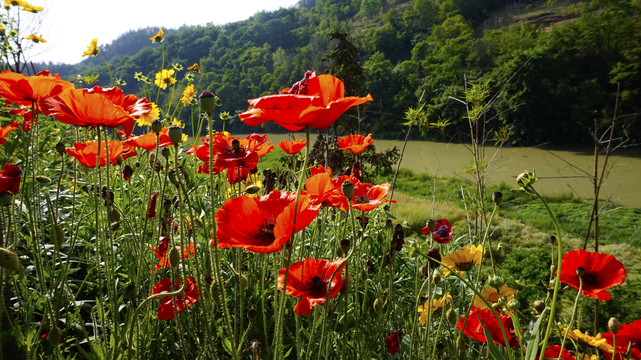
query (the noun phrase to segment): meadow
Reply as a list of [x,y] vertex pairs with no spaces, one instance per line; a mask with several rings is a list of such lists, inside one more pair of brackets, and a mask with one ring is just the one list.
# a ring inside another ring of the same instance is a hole
[[[0,174],[0,288],[2,295],[2,353],[5,358],[150,359],[383,359],[508,359],[641,358],[641,321],[639,311],[638,249],[623,241],[625,233],[638,226],[637,209],[621,210],[618,222],[608,224],[605,214],[596,235],[582,239],[582,212],[591,206],[570,197],[545,198],[538,193],[536,172],[515,170],[516,182],[488,187],[482,182],[482,156],[473,152],[476,182],[438,178],[403,170],[396,173],[366,157],[372,137],[356,133],[338,137],[320,157],[314,157],[310,129],[327,130],[349,109],[372,101],[371,96],[345,96],[342,80],[310,71],[279,93],[254,99],[238,119],[253,127],[271,121],[296,134],[297,140],[272,144],[266,135],[252,134],[242,137],[213,130],[213,123],[229,121],[229,114],[214,112],[223,101],[207,88],[197,91],[190,79],[200,71],[196,65],[159,69],[153,79],[140,75],[146,97],[126,94],[117,87],[84,89],[47,72],[29,76],[7,71],[0,74],[0,96],[8,102],[0,132],[2,170]],[[177,109],[187,109],[191,118],[174,119]],[[157,104],[160,92],[171,93],[168,103]],[[174,94],[179,80],[185,85],[180,97]],[[328,166],[335,157],[348,167]],[[92,43],[87,52],[95,57],[99,51]],[[150,40],[162,44],[161,31]],[[184,123],[191,123],[191,133],[184,133]],[[411,123],[417,108],[405,115]]]

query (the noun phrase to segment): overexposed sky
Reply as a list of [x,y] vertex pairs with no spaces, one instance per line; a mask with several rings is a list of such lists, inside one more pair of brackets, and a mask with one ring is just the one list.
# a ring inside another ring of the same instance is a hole
[[[158,26],[164,29],[178,28],[183,25],[204,25],[209,23],[220,25],[246,19],[260,11],[270,11],[295,5],[299,0],[188,0],[182,1],[154,0],[26,0],[32,5],[45,7],[41,14],[34,14],[22,11],[20,15],[24,22],[24,29],[42,36],[48,43],[33,44],[27,54],[28,60],[36,62],[76,63],[82,60],[82,55],[93,38],[98,38],[98,47],[109,43],[127,31],[152,26]],[[41,19],[41,24],[34,23],[32,19]],[[26,32],[23,36],[30,35]]]

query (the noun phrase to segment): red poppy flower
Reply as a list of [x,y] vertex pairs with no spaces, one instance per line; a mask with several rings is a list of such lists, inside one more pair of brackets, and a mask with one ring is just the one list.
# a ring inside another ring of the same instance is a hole
[[299,152],[305,147],[307,143],[305,139],[296,139],[298,140],[288,141],[280,141],[277,145],[284,151],[288,154],[295,154]]
[[[370,211],[376,208],[385,202],[395,202],[395,200],[388,200],[384,199],[387,195],[391,185],[387,183],[379,185],[357,182],[356,178],[351,178],[355,182],[354,189],[354,194],[352,197],[352,208],[358,210],[365,211]],[[349,207],[346,197],[340,208],[344,211],[348,211]]]
[[355,154],[359,154],[361,152],[373,142],[371,139],[372,134],[371,133],[366,137],[359,134],[355,134],[336,139],[340,150],[350,151]]
[[[629,324],[622,324],[616,334],[616,354],[615,359],[620,360],[627,359],[626,355],[629,344],[630,346],[630,355],[632,359],[641,359],[641,319],[639,319]],[[607,343],[613,346],[613,335],[611,331],[602,335],[605,338]],[[604,356],[609,360],[612,358],[612,353],[607,351],[603,351]]]
[[[199,165],[198,173],[202,173],[206,174],[209,173],[209,149],[205,139],[201,139],[202,142],[206,144],[202,145],[192,145],[192,148],[187,151],[187,154],[196,156],[200,160],[204,162]],[[216,160],[216,155],[214,154],[213,162],[214,166],[212,171],[214,175],[219,174],[226,169],[223,168],[219,168],[215,166]]]
[[[467,323],[465,317],[460,318],[456,325],[457,329],[469,337],[484,343],[487,342],[485,335],[484,325],[490,333],[494,343],[506,344],[500,325],[498,321],[493,314],[491,310],[487,309],[482,309],[472,306],[472,309],[467,319]],[[508,343],[510,347],[518,345],[518,339],[513,332],[511,317],[498,314],[505,329],[508,340]],[[465,328],[463,328],[463,324],[465,324]]]
[[130,165],[126,165],[123,167],[122,174],[122,178],[125,180],[130,180],[131,176],[132,176],[134,171],[132,167]]
[[[442,219],[435,222],[435,229],[433,234],[433,238],[437,243],[442,244],[449,243],[452,239],[455,233],[451,231],[452,227],[448,220]],[[425,235],[430,233],[431,231],[426,225],[420,232]]]
[[[86,143],[74,143],[74,149],[66,149],[65,151],[79,161],[83,165],[90,168],[96,166],[98,153],[98,142],[88,142]],[[123,160],[137,154],[131,148],[122,142],[108,140],[109,154],[109,163],[114,166],[116,165],[116,159],[121,156]],[[105,141],[100,143],[100,159],[99,166],[106,166],[106,154],[107,150]]]
[[[216,234],[219,248],[240,247],[251,251],[263,253],[279,251],[292,235],[294,230],[298,232],[305,228],[316,217],[318,210],[309,207],[309,197],[303,194],[299,195],[297,214],[295,215],[294,211],[296,204],[296,194],[275,190],[266,195],[258,197],[241,196],[229,199],[225,202],[216,214],[216,220],[218,227]],[[296,223],[294,226],[294,216],[296,216]]]
[[4,192],[7,191],[15,195],[18,193],[21,179],[20,175],[22,171],[17,165],[10,163],[3,164],[3,168],[0,172],[0,192]]
[[[306,258],[304,261],[295,263],[290,266],[288,273],[286,268],[281,269],[278,274],[278,289],[283,291],[285,279],[285,275],[287,272],[287,284],[285,293],[288,295],[301,298],[294,309],[294,313],[303,316],[311,314],[313,306],[323,304],[326,300],[334,298],[339,292],[343,285],[344,281],[341,277],[344,266],[343,259],[339,259],[335,261],[321,260],[310,258]],[[332,275],[338,270],[332,280]],[[330,287],[328,296],[328,286]]]
[[560,278],[560,281],[569,285],[578,291],[580,282],[577,269],[581,268],[583,271],[581,278],[583,283],[582,290],[583,295],[605,301],[610,300],[611,296],[606,290],[614,286],[622,284],[625,280],[627,272],[622,263],[612,255],[595,252],[590,252],[581,249],[570,251],[563,256]]
[[[150,248],[151,251],[154,251],[156,256],[159,260],[158,264],[154,268],[154,273],[159,269],[163,267],[170,267],[172,266],[169,258],[168,245],[169,240],[165,237],[162,238],[161,243],[158,247]],[[176,246],[177,250],[182,253],[182,258],[186,258],[193,257],[195,253],[196,244],[191,243],[181,248],[181,246]]]
[[27,76],[9,71],[3,71],[0,75],[0,97],[7,99],[9,103],[13,103],[25,106],[31,106],[33,102],[37,102],[49,96],[57,95],[66,89],[70,89],[74,88],[73,83],[61,80],[58,74],[52,77],[50,71],[43,71],[33,76]]
[[[155,132],[151,132],[149,133],[132,137],[124,141],[128,146],[140,148],[151,151],[155,150],[156,146],[157,136]],[[167,147],[175,144],[169,140],[168,131],[169,127],[163,127],[159,133],[160,137],[159,148]]]
[[[158,308],[158,319],[164,320],[168,320],[174,317],[193,304],[199,299],[200,295],[195,279],[192,277],[188,277],[186,283],[185,289],[182,294],[175,296],[167,296],[160,298],[161,302]],[[172,292],[180,289],[183,282],[182,278],[173,285],[170,279],[163,279],[154,285],[152,292],[152,295],[164,292]]]
[[147,218],[152,219],[155,217],[156,213],[157,202],[157,198],[160,192],[161,191],[156,191],[155,193],[151,195],[148,207],[147,214]]
[[369,94],[365,97],[344,97],[344,86],[342,81],[330,75],[323,75],[315,76],[314,71],[308,71],[302,80],[290,88],[282,90],[279,94],[266,96],[248,101],[252,108],[239,115],[240,120],[251,126],[257,126],[271,120],[290,131],[298,131],[307,126],[322,130],[326,129],[331,125],[349,108],[373,100]]
[[[231,136],[227,133],[217,133],[212,136],[213,150],[216,155],[216,159],[215,166],[220,168],[241,167],[245,167],[251,170],[256,167],[259,158],[273,150],[273,145],[267,139],[267,135],[251,134],[244,138],[239,138]],[[207,139],[203,143],[208,146]]]
[[389,334],[386,340],[386,347],[388,352],[393,355],[397,353],[399,350],[399,345],[402,339],[403,334],[401,329],[399,329]]
[[330,175],[332,174],[332,171],[330,167],[328,165],[327,169],[322,165],[320,164],[316,164],[316,165],[310,168],[310,173],[311,175],[315,175],[321,173],[323,173],[327,172],[329,176]]
[[85,89],[86,92],[92,94],[100,94],[108,98],[113,104],[122,108],[134,119],[138,119],[142,116],[147,114],[153,110],[153,104],[147,99],[143,97],[139,99],[135,95],[131,94],[125,96],[124,92],[119,87],[103,88],[99,86],[96,86],[90,89]]
[[310,197],[310,204],[317,206],[340,206],[342,200],[340,197],[342,195],[337,188],[329,173],[324,172],[320,172],[306,179],[305,184],[305,191]]
[[[545,350],[544,357],[546,359],[559,359],[559,358],[563,360],[576,360],[576,358],[565,348],[563,348],[562,354],[561,352],[561,345],[551,345]],[[559,357],[560,352],[561,356]]]
[[46,98],[40,102],[41,109],[44,114],[53,116],[63,123],[86,127],[106,126],[112,128],[122,126],[126,133],[130,134],[134,126],[134,119],[122,107],[114,105],[111,99],[99,93],[91,93],[83,89],[68,89],[55,96]]
[[4,144],[7,142],[6,137],[8,133],[18,128],[20,124],[16,121],[13,122],[5,127],[0,127],[0,144]]

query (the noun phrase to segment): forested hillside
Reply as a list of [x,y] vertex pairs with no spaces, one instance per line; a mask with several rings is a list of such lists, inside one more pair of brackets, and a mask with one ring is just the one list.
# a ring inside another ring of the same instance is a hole
[[[235,112],[247,109],[247,99],[275,92],[299,80],[306,70],[329,71],[344,80],[350,95],[372,94],[374,101],[360,112],[362,130],[374,132],[378,138],[400,138],[403,134],[403,116],[408,107],[416,107],[422,97],[430,121],[447,120],[451,123],[443,133],[423,131],[422,138],[465,140],[470,128],[466,117],[465,88],[477,85],[483,90],[475,101],[488,104],[482,117],[489,135],[500,129],[510,130],[509,145],[532,145],[544,143],[567,145],[591,143],[595,117],[599,126],[607,126],[613,119],[616,104],[618,135],[639,140],[641,129],[638,121],[641,110],[641,28],[639,0],[595,0],[590,2],[475,0],[301,0],[297,7],[258,13],[250,19],[221,26],[194,26],[168,31],[162,46],[148,41],[158,28],[131,31],[109,45],[101,46],[101,53],[109,62],[114,79],[123,79],[126,92],[142,93],[141,83],[133,77],[136,72],[152,79],[162,66],[163,49],[166,69],[177,63],[185,67],[198,63],[203,71],[195,79],[196,89],[214,91],[223,101],[222,111]],[[108,70],[101,58],[95,56],[75,65],[40,64],[73,80],[78,75],[99,74],[97,84],[109,86]],[[245,133],[250,129],[234,119],[226,129]],[[179,81],[176,94],[186,86],[186,82]],[[167,101],[171,93],[163,91],[161,99]],[[267,131],[279,130],[267,123]],[[178,72],[178,80],[186,73]]]

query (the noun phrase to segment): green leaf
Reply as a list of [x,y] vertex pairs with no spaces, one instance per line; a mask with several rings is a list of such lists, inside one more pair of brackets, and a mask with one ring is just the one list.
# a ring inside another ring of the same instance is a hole
[[548,309],[546,307],[541,313],[538,318],[533,327],[530,334],[530,339],[527,344],[525,360],[535,360],[537,355],[540,342],[540,330],[541,324],[545,314]]

